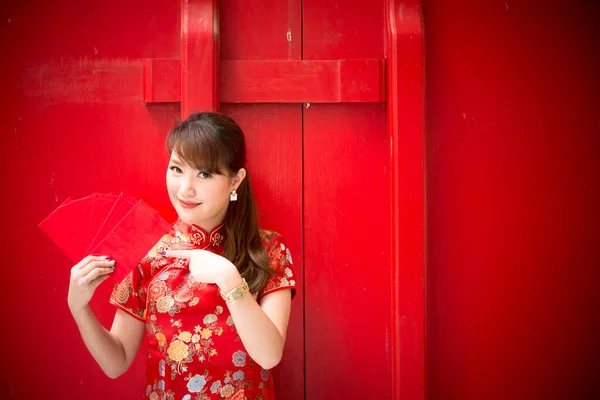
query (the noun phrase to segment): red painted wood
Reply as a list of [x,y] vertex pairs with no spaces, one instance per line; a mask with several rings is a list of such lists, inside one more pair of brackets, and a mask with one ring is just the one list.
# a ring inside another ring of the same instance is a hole
[[[66,306],[66,292],[70,263],[37,228],[37,224],[66,197],[77,198],[93,192],[126,192],[144,199],[170,220],[175,217],[164,188],[164,176],[167,159],[164,149],[165,135],[182,111],[177,104],[144,104],[143,60],[181,58],[180,5],[161,2],[120,2],[88,3],[82,13],[81,4],[67,0],[57,5],[40,4],[35,7],[14,4],[0,10],[3,21],[11,21],[0,26],[2,48],[11,52],[11,61],[3,64],[0,79],[6,95],[0,125],[8,134],[3,140],[2,152],[3,181],[20,195],[7,197],[3,203],[11,212],[5,216],[1,237],[18,256],[20,267],[13,270],[2,280],[1,289],[4,340],[9,344],[3,358],[12,367],[5,371],[0,398],[29,399],[43,396],[53,398],[136,398],[143,392],[145,351],[141,351],[129,372],[118,380],[107,379],[86,351]],[[250,162],[265,225],[284,234],[291,249],[302,286],[301,163],[301,105],[230,105],[223,110],[238,119],[248,131]],[[278,398],[302,399],[304,386],[303,337],[303,293],[300,285],[289,328],[285,359],[275,372]],[[111,285],[102,285],[91,305],[102,323],[109,327],[115,309],[107,303]],[[166,88],[156,88],[155,97]],[[11,37],[20,37],[17,44]],[[72,32],[87,32],[77,36]]]
[[392,307],[391,319],[392,399],[421,400],[425,398],[424,336],[425,332],[424,320],[425,244],[425,156],[423,96],[423,44],[420,9],[418,1],[405,1],[387,0],[387,13],[388,104],[387,127],[390,144],[391,259],[392,263],[391,295]]
[[[280,232],[285,238],[291,250],[297,278],[298,291],[293,302],[283,359],[273,372],[277,398],[284,400],[304,400],[304,275],[302,203],[302,104],[222,104],[222,111],[235,118],[247,134],[248,160],[251,176],[261,213],[261,223],[264,227]],[[229,0],[221,5],[221,52],[223,58],[238,60],[271,59],[275,60],[300,59],[300,0],[264,0],[258,3],[241,0]],[[292,40],[288,42],[286,32],[290,29]]]
[[600,368],[599,340],[600,265],[598,228],[600,224],[600,108],[598,103],[600,60],[598,46],[600,10],[597,2],[579,0],[568,2],[540,2],[532,0],[493,2],[470,0],[452,2],[431,0],[424,2],[427,122],[427,290],[428,296],[427,331],[427,395],[430,400],[521,399],[600,399],[598,372]]
[[182,118],[186,118],[191,113],[198,111],[218,111],[219,107],[218,92],[218,84],[219,80],[218,73],[219,50],[218,37],[219,27],[218,0],[181,0],[181,24],[182,28],[181,35],[181,110]]
[[381,60],[342,60],[296,61],[264,61],[223,61],[221,65],[222,78],[220,88],[222,102],[239,102],[243,103],[312,102],[383,102],[383,66]]
[[358,102],[383,102],[382,62],[377,60],[272,61],[260,61],[224,61],[221,65],[221,101],[228,103],[300,103],[304,102],[325,103]]
[[[304,109],[305,248],[306,338],[306,399],[387,399],[391,397],[390,310],[390,204],[389,179],[386,175],[389,168],[389,146],[386,129],[386,110],[384,104],[357,103],[353,104],[311,104]],[[332,0],[304,0],[303,5],[304,56],[306,60],[383,58],[384,18],[384,1],[366,1],[340,2]]]
[[181,102],[181,61],[178,59],[145,59],[143,65],[143,79],[144,83],[143,90],[143,101],[147,103],[154,103],[177,102]]
[[301,105],[287,104],[223,104],[221,111],[231,116],[240,124],[247,138],[248,154],[248,165],[251,181],[255,190],[261,217],[261,227],[279,232],[283,235],[286,243],[292,253],[296,282],[298,288],[293,303],[282,362],[273,370],[277,399],[296,400],[304,399],[304,353],[303,300],[304,296],[303,283],[302,202],[302,114]]
[[229,0],[221,2],[221,21],[223,25],[220,32],[221,42],[220,51],[222,60],[301,60],[301,39],[301,6],[302,0],[275,0],[245,1]]
[[[381,60],[329,60],[309,61],[269,60],[223,60],[220,65],[220,101],[227,103],[275,103],[300,102],[384,102],[384,68]],[[178,59],[156,59],[144,61],[144,97],[146,102],[181,102],[180,86],[181,78]]]
[[303,55],[305,60],[348,59],[383,59],[385,25],[385,1],[374,1],[340,2],[312,0],[303,0],[303,7]]
[[[316,104],[305,110],[304,130],[305,232],[306,354],[306,398],[389,398],[391,394],[391,380],[389,342],[390,299],[389,294],[389,191],[385,173],[389,165],[388,146],[385,128],[385,110],[382,104],[344,104],[338,105]],[[365,382],[379,382],[371,386]],[[356,375],[361,379],[349,379]]]
[[[146,353],[142,350],[128,373],[117,381],[107,378],[87,352],[66,305],[70,261],[37,229],[37,224],[67,197],[76,198],[95,192],[126,192],[144,199],[168,218],[172,217],[164,183],[166,165],[164,136],[180,113],[177,105],[144,105],[142,94],[142,60],[148,58],[171,58],[179,56],[180,19],[179,6],[160,2],[107,0],[100,3],[66,0],[59,3],[13,1],[0,7],[0,46],[10,57],[0,68],[0,85],[3,89],[0,128],[3,132],[0,163],[5,196],[2,201],[4,213],[0,231],[3,252],[18,254],[14,267],[7,269],[0,283],[3,361],[9,367],[3,368],[0,389],[0,398],[22,400],[39,398],[62,399],[118,399],[139,398],[144,389]],[[91,304],[102,324],[109,326],[116,309],[107,303],[111,285],[103,284]]]

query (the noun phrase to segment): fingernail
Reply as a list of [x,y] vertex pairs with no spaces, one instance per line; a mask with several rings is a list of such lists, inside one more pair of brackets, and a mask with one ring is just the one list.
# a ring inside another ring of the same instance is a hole
[[158,252],[160,255],[164,255],[162,256],[166,255],[166,251],[165,250],[161,250]]
[[114,269],[115,261],[116,260],[110,260],[109,262]]

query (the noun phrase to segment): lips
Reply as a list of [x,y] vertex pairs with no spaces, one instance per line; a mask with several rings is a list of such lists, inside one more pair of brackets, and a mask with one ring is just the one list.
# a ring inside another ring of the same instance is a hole
[[196,207],[202,203],[199,203],[187,202],[180,199],[178,199],[179,202],[182,208],[190,209]]

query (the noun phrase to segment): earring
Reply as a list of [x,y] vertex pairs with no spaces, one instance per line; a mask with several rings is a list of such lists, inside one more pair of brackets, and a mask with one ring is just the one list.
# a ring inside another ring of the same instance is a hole
[[237,201],[237,191],[235,189],[231,192],[230,197],[230,201]]

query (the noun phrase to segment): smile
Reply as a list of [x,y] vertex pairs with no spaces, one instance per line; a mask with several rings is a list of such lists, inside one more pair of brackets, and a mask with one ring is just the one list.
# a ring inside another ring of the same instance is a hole
[[180,203],[181,207],[188,209],[190,209],[196,207],[202,203],[197,203],[187,202],[180,199],[178,199],[179,203]]

